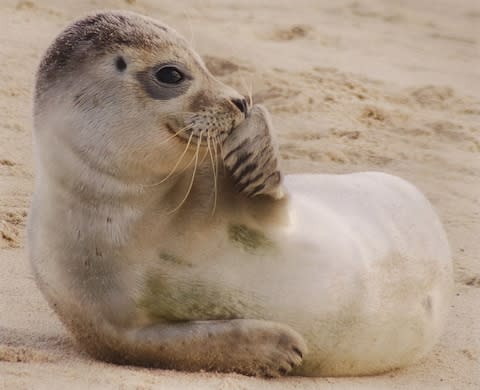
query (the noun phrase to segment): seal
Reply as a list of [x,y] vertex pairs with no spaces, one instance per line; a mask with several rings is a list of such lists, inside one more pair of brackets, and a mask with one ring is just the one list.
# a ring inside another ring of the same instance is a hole
[[75,21],[57,37],[41,61],[37,75],[34,104],[35,187],[28,225],[29,257],[37,283],[47,301],[84,350],[96,358],[112,362],[194,371],[207,370],[265,376],[291,374],[311,376],[373,374],[410,364],[426,354],[438,338],[448,311],[452,287],[452,265],[448,243],[440,222],[428,200],[413,186],[398,177],[372,172],[343,175],[282,175],[270,117],[266,108],[246,102],[245,98],[213,77],[189,44],[170,27],[131,12],[100,12]]

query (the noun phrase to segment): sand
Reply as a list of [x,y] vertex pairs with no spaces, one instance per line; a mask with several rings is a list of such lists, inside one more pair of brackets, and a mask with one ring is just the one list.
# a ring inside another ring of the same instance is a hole
[[[480,5],[479,0],[327,1],[192,0],[188,1],[132,0],[126,1],[2,0],[0,6],[0,270],[0,389],[294,389],[476,389],[480,388]],[[34,169],[31,148],[31,100],[35,69],[42,53],[52,39],[67,22],[89,11],[101,8],[120,8],[134,10],[163,20],[183,33],[206,59],[208,65],[217,76],[270,108],[277,130],[285,172],[347,172],[365,170],[379,170],[405,177],[423,190],[436,207],[444,223],[450,240],[455,263],[456,292],[446,330],[433,352],[423,361],[408,368],[380,376],[359,378],[289,378],[271,380],[207,373],[189,373],[116,366],[94,361],[80,352],[40,295],[30,273],[25,251],[25,224],[32,187]]]

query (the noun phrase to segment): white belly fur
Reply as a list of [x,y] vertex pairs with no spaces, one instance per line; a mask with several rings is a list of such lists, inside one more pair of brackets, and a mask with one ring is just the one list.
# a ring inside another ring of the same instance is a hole
[[348,175],[292,175],[286,177],[286,185],[291,197],[291,225],[286,231],[277,233],[282,255],[270,260],[282,263],[274,268],[275,275],[257,273],[259,290],[266,295],[270,294],[268,318],[289,324],[306,338],[310,351],[298,372],[303,375],[341,375],[372,374],[409,364],[426,354],[431,348],[441,332],[449,305],[452,288],[452,263],[447,239],[438,218],[427,200],[415,187],[399,178],[380,173],[371,172]]

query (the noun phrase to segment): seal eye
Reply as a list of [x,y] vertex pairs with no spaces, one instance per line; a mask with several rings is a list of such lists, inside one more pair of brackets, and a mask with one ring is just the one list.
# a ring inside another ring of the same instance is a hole
[[156,72],[155,75],[156,78],[159,82],[167,84],[178,84],[183,81],[184,77],[184,76],[176,67],[170,66],[165,66]]

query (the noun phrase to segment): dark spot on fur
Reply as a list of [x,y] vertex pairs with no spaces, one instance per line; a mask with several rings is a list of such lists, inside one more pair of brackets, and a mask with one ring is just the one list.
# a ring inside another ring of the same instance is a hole
[[111,217],[107,217],[107,223],[111,223],[112,222],[112,218]]
[[179,265],[187,265],[188,267],[192,267],[192,264],[173,254],[165,252],[161,252],[159,256],[160,259],[168,262],[171,263]]
[[262,232],[242,224],[231,224],[228,228],[228,235],[230,240],[238,245],[248,252],[253,252],[255,253],[263,249],[270,249],[274,247],[274,243]]
[[127,65],[124,59],[121,56],[117,58],[115,64],[118,71],[123,72],[127,67]]
[[247,296],[241,291],[221,287],[221,283],[208,285],[188,279],[184,280],[169,277],[157,272],[149,272],[145,280],[145,288],[140,299],[137,303],[138,307],[143,309],[151,319],[173,322],[195,320],[224,320],[237,318],[250,310],[255,310],[254,298]]

